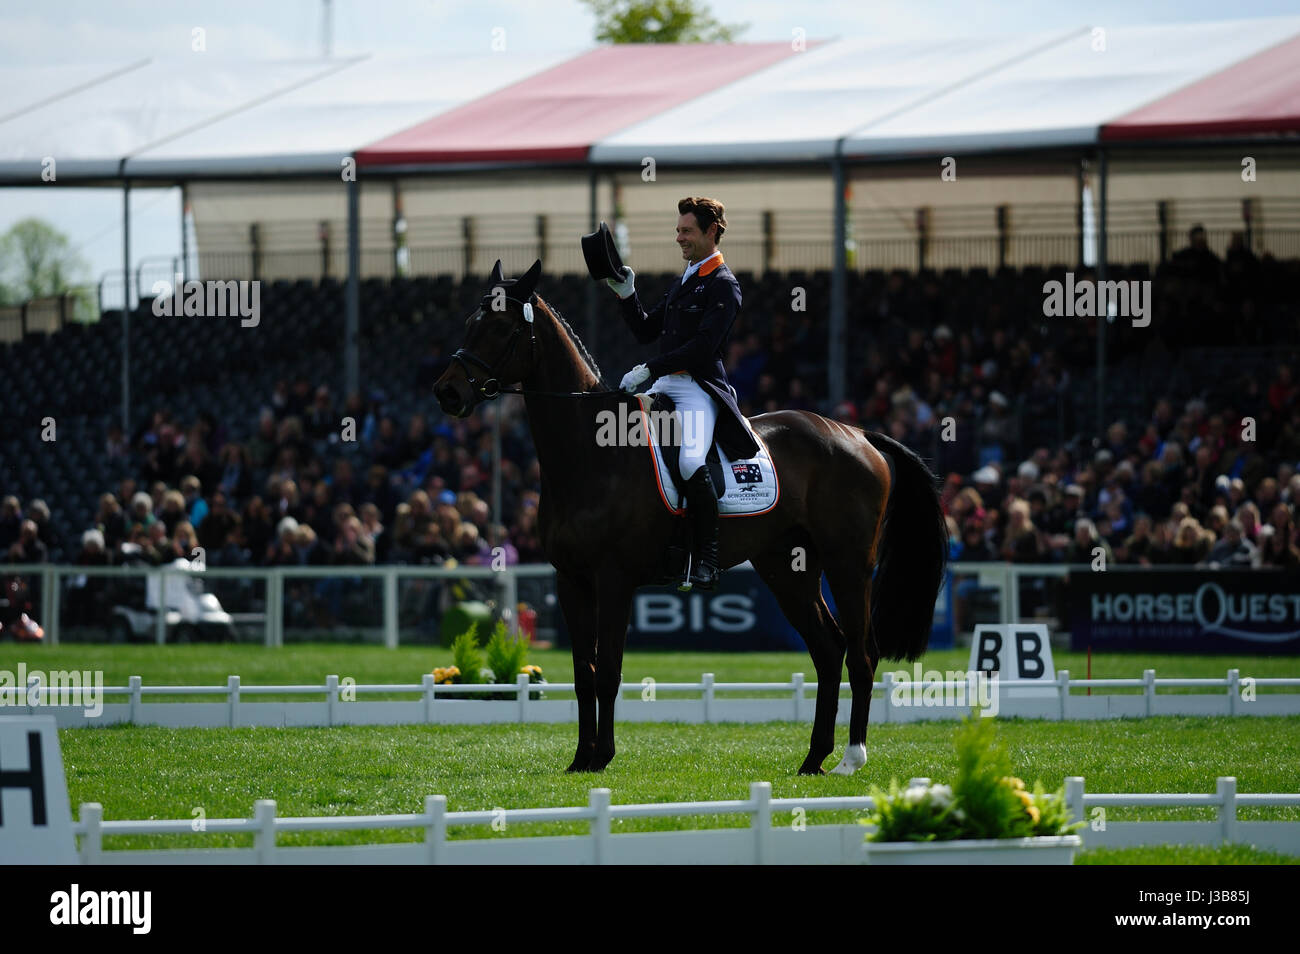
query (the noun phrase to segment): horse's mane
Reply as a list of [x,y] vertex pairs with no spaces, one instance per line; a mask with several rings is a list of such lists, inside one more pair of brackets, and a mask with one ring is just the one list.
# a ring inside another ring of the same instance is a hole
[[595,360],[579,337],[576,332],[555,307],[546,302],[539,294],[537,303],[555,318],[557,322],[567,335],[579,356],[586,364],[595,377],[599,386],[599,390],[608,390],[603,381],[603,377]]

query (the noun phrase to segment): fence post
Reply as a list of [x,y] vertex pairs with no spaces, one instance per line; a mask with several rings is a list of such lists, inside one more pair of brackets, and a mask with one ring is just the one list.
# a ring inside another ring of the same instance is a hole
[[396,568],[386,568],[383,578],[383,615],[384,641],[386,648],[397,649],[399,644],[398,607],[398,584]]
[[58,568],[53,565],[49,565],[43,571],[42,614],[41,619],[44,624],[45,632],[49,638],[48,645],[57,645],[59,632],[60,576]]
[[80,847],[80,860],[83,865],[96,864],[100,863],[102,852],[102,820],[103,812],[101,803],[82,803],[79,810],[79,818],[85,827],[85,831]]
[[590,834],[592,842],[593,864],[602,865],[608,863],[608,845],[611,821],[609,812],[611,796],[610,788],[596,788],[589,791],[589,806],[595,814],[590,824]]
[[[158,589],[158,604],[156,608],[155,625],[155,641],[157,645],[166,645],[166,621],[168,609],[167,604],[167,593],[166,589],[168,578],[167,570],[162,566],[155,570]],[[149,582],[146,578],[146,587]]]
[[1147,669],[1143,671],[1145,707],[1145,714],[1149,717],[1154,714],[1155,702],[1155,669]]
[[25,696],[24,701],[27,707],[27,715],[33,714],[33,705],[40,707],[42,703],[41,683],[39,677],[35,675],[29,675],[25,689]]
[[771,836],[771,782],[752,782],[750,786],[750,796],[754,806],[751,812],[751,825],[754,835],[754,846],[755,850],[754,861],[755,865],[766,865],[769,861],[769,852]]
[[714,673],[704,673],[702,677],[703,689],[703,721],[707,724],[711,724],[713,720],[714,684]]
[[238,723],[238,709],[240,698],[240,677],[236,675],[230,675],[227,684],[228,706],[228,726],[234,729]]
[[1234,715],[1238,714],[1238,705],[1240,698],[1240,678],[1239,669],[1234,668],[1227,670],[1228,715]]
[[1075,776],[1065,778],[1065,800],[1070,813],[1070,819],[1071,823],[1085,821],[1084,806],[1084,797],[1085,785],[1083,777]]
[[530,680],[529,674],[520,672],[516,677],[517,696],[518,706],[518,721],[521,723],[527,723]]
[[883,715],[882,720],[886,723],[893,721],[893,698],[896,672],[892,670],[888,670],[882,674],[883,692],[884,696],[883,701]]
[[140,714],[139,710],[142,699],[142,677],[135,675],[129,677],[128,684],[130,692],[128,722],[133,725],[137,724]]
[[427,673],[422,676],[422,681],[424,708],[424,720],[426,724],[433,723],[433,705],[435,700],[436,688],[435,678],[432,673]]
[[792,675],[793,691],[793,721],[799,722],[803,721],[801,714],[804,700],[805,688],[804,690],[805,674],[801,672],[797,672]]
[[271,864],[274,854],[276,838],[275,828],[276,812],[276,800],[260,799],[255,801],[254,816],[256,827],[254,846],[257,864]]
[[1237,786],[1237,781],[1235,777],[1218,777],[1216,784],[1216,794],[1220,800],[1219,811],[1219,819],[1221,827],[1221,834],[1223,842],[1235,842],[1236,838],[1237,808],[1236,804]]
[[444,845],[446,836],[446,797],[442,795],[430,795],[425,798],[425,814],[428,819],[425,830],[426,863],[431,865],[439,863],[441,851]]
[[283,584],[283,578],[279,570],[274,570],[265,576],[265,619],[264,640],[267,647],[283,645],[281,628],[282,618],[280,609],[282,600]]
[[928,777],[916,777],[910,779],[907,786],[909,788],[920,787],[924,788],[930,786],[932,780]]
[[338,691],[339,677],[336,675],[328,675],[326,680],[327,708],[327,725],[331,727],[335,726],[336,714],[336,706],[338,702]]
[[1057,677],[1059,709],[1059,719],[1064,722],[1067,718],[1069,691],[1070,673],[1068,669],[1058,670]]

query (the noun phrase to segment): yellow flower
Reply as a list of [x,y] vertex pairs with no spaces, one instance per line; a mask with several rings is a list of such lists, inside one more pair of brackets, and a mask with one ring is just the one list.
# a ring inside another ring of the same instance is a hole
[[1040,813],[1038,808],[1031,804],[1027,807],[1027,811],[1033,823],[1036,825],[1040,822]]
[[1005,777],[1002,781],[1006,782],[1013,790],[1024,791],[1025,787],[1024,781],[1017,777]]

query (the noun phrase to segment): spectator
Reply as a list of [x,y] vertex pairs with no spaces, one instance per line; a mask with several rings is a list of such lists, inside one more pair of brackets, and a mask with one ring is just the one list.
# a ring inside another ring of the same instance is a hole
[[9,563],[45,563],[49,562],[48,547],[40,540],[37,523],[30,519],[24,519],[20,525],[18,538],[8,549],[7,556]]
[[1256,567],[1260,565],[1261,559],[1258,548],[1245,538],[1243,528],[1239,521],[1229,520],[1225,526],[1225,536],[1210,551],[1205,562],[1214,569],[1219,566],[1238,567]]
[[194,528],[198,528],[209,513],[209,505],[203,497],[201,485],[199,478],[193,474],[182,478],[180,489],[185,502],[185,509],[189,521]]

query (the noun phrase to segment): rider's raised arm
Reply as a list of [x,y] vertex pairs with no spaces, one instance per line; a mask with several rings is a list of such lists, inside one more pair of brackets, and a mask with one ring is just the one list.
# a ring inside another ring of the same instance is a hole
[[664,318],[668,297],[667,292],[648,310],[643,310],[637,293],[633,291],[628,297],[619,300],[619,305],[624,319],[638,341],[643,344],[648,344],[656,340],[662,332]]
[[703,305],[704,313],[700,318],[696,334],[679,347],[646,362],[652,378],[683,371],[702,377],[710,376],[709,370],[718,356],[741,307],[741,295],[738,283],[734,280],[710,282]]

